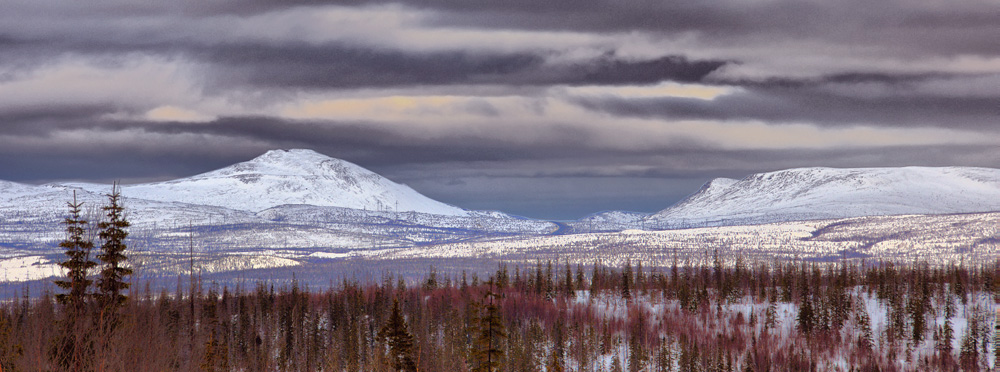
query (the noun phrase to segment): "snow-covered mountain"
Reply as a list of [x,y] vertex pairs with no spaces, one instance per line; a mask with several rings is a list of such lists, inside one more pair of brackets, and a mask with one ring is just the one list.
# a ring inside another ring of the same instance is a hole
[[[122,195],[128,198],[213,206],[245,211],[256,212],[283,205],[298,204],[377,211],[412,212],[452,216],[468,216],[468,211],[429,198],[402,184],[398,184],[355,164],[326,156],[311,150],[295,149],[291,150],[272,150],[254,159],[217,170],[189,177],[163,182],[129,185],[122,186]],[[107,193],[110,188],[106,185],[79,183],[64,183],[52,186],[74,187],[97,193]]]
[[[122,187],[123,203],[130,223],[130,248],[154,255],[169,255],[185,249],[194,241],[202,252],[240,252],[253,256],[253,252],[301,250],[322,252],[379,249],[461,241],[500,239],[514,236],[550,234],[559,228],[555,223],[523,218],[494,211],[468,211],[427,198],[407,186],[395,183],[356,165],[307,150],[275,150],[249,161],[207,173],[166,182],[126,185]],[[83,204],[83,217],[94,224],[102,218],[100,207],[106,204],[111,185],[80,183],[58,183],[31,185],[0,181],[0,258],[58,252],[57,242],[65,236],[63,221],[67,214],[67,203],[75,198]]]
[[905,167],[901,168],[859,168],[855,169],[809,168],[792,169],[751,175],[741,180],[720,178],[708,182],[699,191],[675,205],[650,216],[648,221],[660,227],[714,226],[765,223],[788,221],[886,215],[966,213],[1000,211],[1000,169],[961,167]]

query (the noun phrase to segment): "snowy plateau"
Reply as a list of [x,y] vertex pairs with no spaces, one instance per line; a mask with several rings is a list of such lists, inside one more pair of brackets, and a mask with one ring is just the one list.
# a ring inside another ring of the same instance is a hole
[[[444,271],[489,271],[500,261],[526,265],[549,259],[589,265],[599,260],[608,265],[638,260],[648,267],[669,265],[674,259],[697,265],[716,249],[730,260],[738,256],[764,260],[792,258],[822,261],[865,258],[939,263],[997,258],[1000,199],[1000,170],[983,168],[881,168],[859,169],[803,168],[751,175],[741,180],[715,179],[678,204],[653,214],[617,211],[604,212],[573,221],[540,221],[493,211],[472,211],[439,202],[359,166],[308,150],[273,150],[251,160],[211,172],[170,181],[122,186],[130,227],[130,259],[139,277],[167,281],[194,270],[213,280],[280,280],[292,277],[321,286],[347,275],[377,277],[387,271],[419,277],[432,266]],[[63,257],[57,244],[65,235],[62,223],[74,194],[83,203],[87,220],[96,221],[111,185],[76,183],[29,185],[0,181],[0,266],[4,283],[45,282],[61,272],[55,263]]]

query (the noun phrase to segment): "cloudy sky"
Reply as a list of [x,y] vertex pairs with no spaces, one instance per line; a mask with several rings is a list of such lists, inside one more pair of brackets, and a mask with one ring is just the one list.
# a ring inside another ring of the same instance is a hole
[[540,218],[573,218],[608,209],[656,211],[676,202],[713,177],[742,177],[750,173],[806,166],[1000,166],[1000,3],[995,0],[893,0],[873,1],[731,0],[707,1],[577,0],[257,1],[5,0],[0,15],[0,179],[36,184],[59,180],[144,182],[188,176],[249,159],[274,148],[308,148],[362,165],[437,199],[469,209],[495,209]]

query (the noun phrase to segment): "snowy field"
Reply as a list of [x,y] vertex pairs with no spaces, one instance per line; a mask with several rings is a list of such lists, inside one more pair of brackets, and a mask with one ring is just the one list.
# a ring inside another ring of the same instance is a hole
[[[477,261],[476,267],[489,266],[491,262],[503,261],[524,266],[547,260],[591,265],[599,261],[604,265],[619,266],[627,261],[638,262],[649,268],[670,266],[676,260],[680,266],[705,264],[716,250],[730,265],[737,256],[752,261],[796,259],[825,262],[843,259],[876,261],[925,262],[932,264],[989,262],[998,258],[998,224],[1000,213],[975,214],[892,216],[656,231],[630,230],[606,233],[552,234],[553,228],[526,219],[521,225],[507,225],[490,229],[508,229],[500,232],[474,226],[478,222],[451,220],[452,226],[422,225],[419,216],[409,219],[373,218],[369,216],[338,224],[311,222],[301,213],[293,213],[297,218],[280,221],[191,225],[139,225],[129,238],[130,247],[142,271],[158,277],[189,273],[190,251],[194,253],[196,272],[217,273],[269,268],[291,268],[345,261],[354,266],[390,261],[418,260],[424,263],[461,270],[464,262]],[[7,282],[34,280],[61,274],[54,262],[62,253],[55,245],[61,237],[57,231],[35,236],[21,225],[7,225],[0,229],[0,255]]]
[[738,256],[753,260],[794,259],[829,261],[844,259],[861,259],[904,262],[926,262],[934,264],[969,262],[998,259],[998,224],[1000,213],[983,214],[865,217],[846,219],[778,223],[762,225],[734,226],[656,231],[627,230],[622,232],[549,236],[447,244],[412,248],[356,251],[356,256],[369,258],[452,257],[477,257],[508,261],[560,260],[575,263],[591,264],[598,260],[607,265],[618,266],[629,260],[642,263],[648,267],[671,265],[675,257],[682,266],[704,264],[709,252],[719,251],[721,255],[731,260]]

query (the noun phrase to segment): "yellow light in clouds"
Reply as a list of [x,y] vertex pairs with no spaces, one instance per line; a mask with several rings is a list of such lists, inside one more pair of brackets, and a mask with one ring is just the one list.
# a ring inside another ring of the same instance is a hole
[[632,86],[592,86],[570,87],[565,88],[567,93],[574,95],[581,95],[594,96],[611,95],[628,98],[644,98],[667,97],[692,98],[707,100],[713,99],[719,96],[732,93],[736,88],[727,87],[711,86],[696,84],[684,84],[669,82],[666,82],[655,85],[643,86],[638,85]]
[[447,96],[389,96],[382,97],[359,99],[338,99],[310,101],[299,103],[281,110],[281,115],[286,117],[302,119],[358,119],[362,120],[395,119],[405,118],[410,115],[434,113],[447,114],[461,99],[457,97]]
[[145,116],[147,120],[156,121],[169,121],[192,122],[202,122],[214,120],[215,118],[211,116],[202,114],[197,112],[173,106],[161,106],[147,112]]

